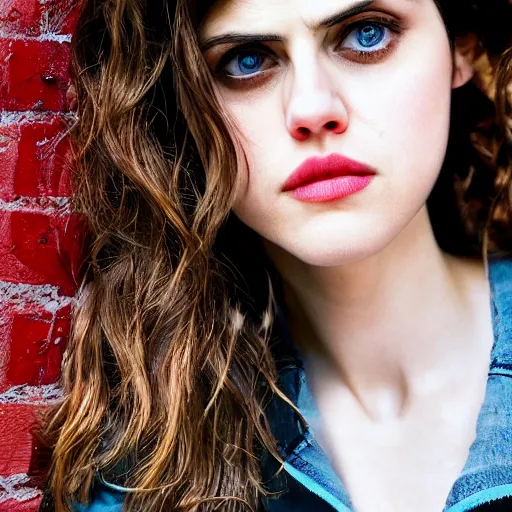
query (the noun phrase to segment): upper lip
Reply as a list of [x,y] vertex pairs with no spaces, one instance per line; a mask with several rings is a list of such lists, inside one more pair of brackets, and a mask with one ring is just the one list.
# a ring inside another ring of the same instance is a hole
[[297,188],[317,181],[348,175],[360,175],[375,174],[375,170],[366,165],[339,154],[334,153],[324,157],[312,157],[307,159],[295,169],[285,182],[282,188],[283,193]]

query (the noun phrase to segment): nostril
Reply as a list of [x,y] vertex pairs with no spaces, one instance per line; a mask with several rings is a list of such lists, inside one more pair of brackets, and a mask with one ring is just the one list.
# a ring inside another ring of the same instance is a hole
[[299,127],[298,130],[299,134],[303,136],[308,136],[310,132],[311,131],[307,128],[303,127]]
[[325,124],[325,128],[329,130],[336,130],[338,127],[339,126],[338,122],[334,121],[331,121]]

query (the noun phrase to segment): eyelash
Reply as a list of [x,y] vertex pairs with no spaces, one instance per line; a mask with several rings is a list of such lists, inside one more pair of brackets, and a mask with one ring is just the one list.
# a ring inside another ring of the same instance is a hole
[[[354,21],[342,29],[338,38],[340,44],[354,31],[363,26],[374,24],[382,27],[391,31],[395,35],[385,48],[372,51],[358,51],[350,48],[337,50],[341,53],[345,50],[357,55],[356,59],[359,63],[368,64],[381,58],[391,51],[395,45],[397,36],[401,34],[403,30],[402,25],[399,21],[388,18],[378,16],[374,16],[365,19]],[[216,75],[223,79],[242,86],[247,85],[260,79],[265,71],[256,72],[245,77],[229,75],[224,72],[224,68],[243,51],[250,51],[264,58],[272,58],[276,56],[269,48],[262,44],[247,43],[249,44],[240,45],[230,49],[222,56],[214,71]]]

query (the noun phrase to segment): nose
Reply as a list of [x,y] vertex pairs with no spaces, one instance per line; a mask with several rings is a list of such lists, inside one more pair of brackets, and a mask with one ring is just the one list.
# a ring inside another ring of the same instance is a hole
[[312,137],[330,133],[335,134],[342,134],[348,127],[348,116],[346,107],[340,95],[339,86],[328,73],[322,70],[320,65],[316,64],[303,70],[294,69],[291,86],[288,92],[288,98],[286,102],[285,112],[287,129],[292,137],[300,142]]

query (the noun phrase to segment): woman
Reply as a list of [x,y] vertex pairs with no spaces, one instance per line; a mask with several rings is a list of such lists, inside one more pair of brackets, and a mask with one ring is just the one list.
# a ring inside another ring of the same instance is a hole
[[54,452],[50,486],[56,509],[98,512],[129,510],[158,511],[228,510],[402,512],[509,510],[512,502],[512,341],[509,291],[512,284],[510,197],[511,97],[510,5],[508,1],[400,0],[221,0],[217,2],[153,0],[88,1],[75,40],[79,122],[75,132],[78,207],[87,216],[91,237],[90,263],[64,368],[65,399],[48,426]]

